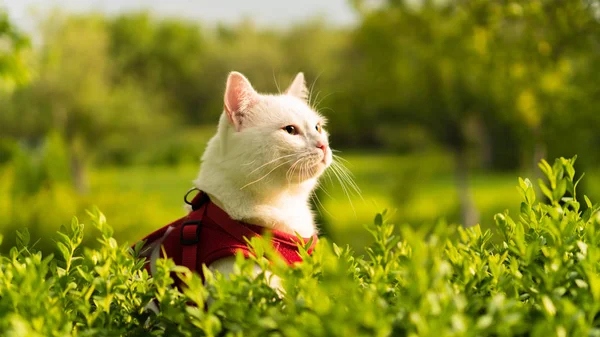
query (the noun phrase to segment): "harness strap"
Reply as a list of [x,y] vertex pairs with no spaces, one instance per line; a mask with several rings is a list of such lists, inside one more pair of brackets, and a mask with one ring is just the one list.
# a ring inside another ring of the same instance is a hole
[[190,213],[184,222],[182,223],[180,231],[181,255],[181,264],[192,271],[197,270],[197,264],[198,246],[200,239],[200,235],[202,227],[202,219],[204,218],[206,210],[206,203],[203,197],[197,195],[192,202],[192,204],[194,211]]
[[245,245],[244,237],[250,239],[255,236],[260,236],[260,234],[243,225],[236,221],[231,219],[228,215],[212,202],[207,204],[206,209],[206,216],[210,218],[213,222],[219,226],[239,242]]
[[[190,190],[186,196],[186,203],[191,206],[192,210],[188,215],[156,231],[144,238],[148,242],[139,254],[150,258],[150,264],[145,266],[152,275],[155,271],[154,262],[159,256],[164,243],[165,255],[173,258],[178,265],[182,265],[193,271],[201,272],[200,264],[208,264],[221,257],[234,255],[241,250],[247,257],[251,253],[244,238],[260,237],[265,229],[261,227],[234,220],[223,210],[211,201],[207,194],[199,191],[191,201],[187,198],[195,190]],[[271,242],[274,247],[290,265],[303,260],[298,254],[297,245],[299,240],[296,236],[272,230]],[[312,244],[308,251],[310,255],[318,237],[314,235]],[[218,237],[218,243],[210,238]]]

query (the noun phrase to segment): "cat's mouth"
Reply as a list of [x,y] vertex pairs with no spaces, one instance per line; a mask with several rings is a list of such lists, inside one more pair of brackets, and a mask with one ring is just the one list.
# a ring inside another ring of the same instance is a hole
[[319,153],[313,153],[305,158],[304,160],[297,162],[290,167],[286,175],[289,182],[295,181],[298,182],[317,177],[322,174],[329,164],[329,160],[327,154],[320,151]]
[[313,162],[313,166],[317,167],[323,165],[327,165],[328,157],[326,152],[321,152],[323,153],[315,154],[314,157]]
[[317,176],[321,174],[328,166],[330,162],[330,160],[327,154],[327,152],[324,152],[324,153],[317,155],[315,160],[312,166],[314,171],[313,176]]

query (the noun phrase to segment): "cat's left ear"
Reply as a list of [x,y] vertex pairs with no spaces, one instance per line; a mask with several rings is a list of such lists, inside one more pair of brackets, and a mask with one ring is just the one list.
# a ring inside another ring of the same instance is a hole
[[305,82],[304,75],[301,71],[296,76],[291,85],[286,89],[285,94],[293,96],[306,101],[308,100],[309,92]]
[[224,98],[224,109],[230,122],[238,132],[242,129],[251,117],[250,114],[250,108],[259,100],[259,95],[253,88],[249,81],[240,73],[235,71],[230,73],[227,80]]

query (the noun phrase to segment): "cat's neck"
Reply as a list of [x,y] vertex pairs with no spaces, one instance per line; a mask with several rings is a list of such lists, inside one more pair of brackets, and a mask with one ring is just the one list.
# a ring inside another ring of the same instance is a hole
[[[227,167],[220,165],[222,158],[215,160],[210,154],[204,156],[201,170],[195,182],[195,186],[209,195],[212,201],[224,210],[233,219],[293,234],[297,233],[306,238],[310,237],[316,233],[313,216],[308,202],[310,194],[315,186],[316,180],[309,180],[299,184],[282,184],[282,186],[275,186],[270,182],[259,182],[250,186],[244,187],[245,181],[238,178],[244,173],[236,172],[229,172]],[[210,144],[207,151],[212,151]]]

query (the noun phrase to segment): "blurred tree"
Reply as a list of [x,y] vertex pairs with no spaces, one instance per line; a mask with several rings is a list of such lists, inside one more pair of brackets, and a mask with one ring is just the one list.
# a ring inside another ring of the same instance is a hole
[[8,91],[12,91],[16,85],[20,85],[26,83],[29,79],[29,75],[28,68],[25,64],[25,51],[29,46],[29,42],[28,38],[14,27],[9,20],[8,14],[0,7],[0,90]]
[[116,85],[111,84],[113,71],[108,52],[109,39],[104,18],[99,16],[63,17],[56,15],[48,19],[44,26],[43,46],[38,56],[37,79],[28,87],[16,92],[2,119],[11,125],[7,133],[16,137],[35,140],[39,140],[51,130],[57,130],[65,138],[69,152],[73,182],[77,190],[82,193],[87,191],[86,164],[94,150],[105,145],[107,141],[116,137],[132,144],[139,144],[143,135],[152,135],[168,125],[159,97],[143,92],[142,88],[127,81],[123,81]]
[[478,214],[468,189],[469,145],[473,142],[471,129],[481,128],[484,116],[495,113],[491,95],[486,94],[485,84],[490,83],[490,62],[486,44],[480,37],[486,32],[479,26],[482,19],[472,11],[466,11],[454,2],[436,3],[428,1],[421,3],[390,2],[379,8],[365,12],[362,24],[355,34],[355,54],[353,71],[362,81],[352,91],[347,103],[364,112],[367,119],[358,125],[368,125],[375,129],[383,125],[396,125],[408,123],[417,123],[428,130],[432,136],[454,153],[457,190],[462,212],[464,225],[469,226],[478,223]]
[[10,99],[10,93],[19,85],[25,84],[30,78],[29,70],[25,63],[25,51],[29,46],[29,40],[15,28],[9,20],[8,14],[0,7],[0,165],[10,161],[15,154],[17,149],[16,142],[12,139],[6,139],[6,132],[11,124],[6,123],[4,118],[6,107],[9,103]]
[[[525,139],[525,144],[530,143],[533,155],[529,164],[535,167],[541,158],[547,156],[547,149],[551,149],[551,155],[572,156],[578,151],[587,148],[587,142],[595,138],[595,143],[600,139],[595,131],[600,124],[597,112],[592,110],[599,93],[596,75],[600,61],[600,1],[550,1],[546,0],[523,3],[511,3],[498,8],[496,16],[503,25],[496,25],[492,33],[504,48],[496,57],[501,60],[502,70],[510,76],[503,86],[503,102],[516,105],[512,108],[505,109],[509,113],[513,112],[519,123],[525,126],[530,136]],[[564,142],[564,138],[557,135],[568,133],[569,129],[582,122],[589,123],[587,127],[576,134],[569,135],[570,142]]]
[[[382,130],[393,131],[403,125],[416,123],[455,154],[457,187],[465,226],[473,225],[478,219],[468,189],[469,154],[475,146],[482,152],[477,156],[482,159],[521,153],[537,163],[544,153],[545,142],[562,139],[555,134],[566,122],[585,119],[584,115],[594,103],[592,98],[598,86],[588,75],[598,60],[598,29],[598,1],[533,1],[525,3],[475,0],[465,1],[385,1],[376,5],[362,1],[352,1],[363,19],[356,32],[347,67],[360,82],[347,84],[349,95],[336,105],[346,104],[345,110],[358,109],[361,113],[353,116],[347,132],[377,142],[376,134]],[[585,139],[582,135],[593,131],[589,128],[571,139]],[[575,105],[581,107],[578,114],[571,111]]]
[[[537,156],[547,147],[553,156],[568,155],[600,141],[592,126],[599,124],[594,101],[599,91],[595,76],[599,69],[597,1],[532,1],[524,3],[479,0],[459,1],[355,1],[363,21],[352,31],[329,27],[324,19],[308,21],[285,30],[257,28],[250,20],[209,30],[187,21],[157,18],[145,13],[129,13],[113,18],[86,15],[67,18],[56,16],[46,23],[32,69],[39,75],[30,86],[15,91],[10,98],[0,96],[3,111],[0,122],[7,134],[35,143],[51,129],[58,129],[68,140],[76,184],[85,191],[82,163],[102,150],[98,158],[115,163],[128,163],[139,148],[156,148],[165,119],[184,121],[188,124],[214,124],[222,110],[222,93],[226,74],[233,69],[246,73],[257,89],[266,93],[284,89],[297,71],[304,71],[312,89],[311,100],[330,119],[332,143],[337,148],[353,147],[407,151],[442,147],[454,153],[459,195],[466,213],[471,203],[467,187],[469,165],[513,169]],[[582,121],[589,126],[568,137],[576,146],[567,149],[561,135]],[[14,29],[5,23],[1,31],[3,36],[14,36]],[[142,146],[142,138],[155,140]]]
[[[234,70],[241,72],[246,75],[256,89],[261,92],[277,92],[276,75],[282,68],[283,57],[281,47],[281,34],[267,29],[260,30],[250,21],[246,20],[231,26],[219,25],[209,40],[206,59],[207,64],[203,76],[203,80],[199,88],[209,98],[198,121],[204,123],[215,123],[223,110],[223,92],[227,73]],[[279,84],[283,87],[287,84]]]
[[112,76],[117,83],[133,79],[135,83],[148,91],[162,95],[172,110],[179,112],[185,121],[197,123],[200,113],[211,97],[201,90],[206,80],[203,75],[206,64],[206,43],[198,25],[175,19],[154,19],[147,13],[124,14],[109,22],[109,32],[110,58],[116,63]]

